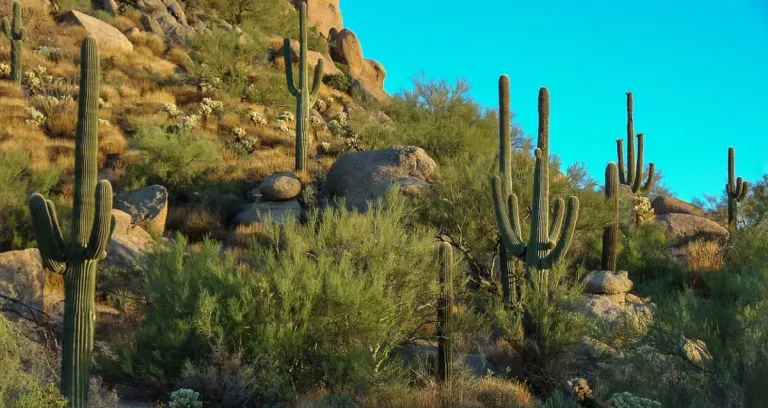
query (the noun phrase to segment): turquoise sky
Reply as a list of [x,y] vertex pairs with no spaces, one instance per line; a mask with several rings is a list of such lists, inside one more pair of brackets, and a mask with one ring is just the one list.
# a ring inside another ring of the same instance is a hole
[[683,199],[721,193],[726,182],[727,146],[736,147],[737,174],[754,181],[768,170],[768,0],[686,1],[645,0],[639,3],[598,0],[577,2],[569,0],[546,1],[452,0],[392,0],[382,3],[354,0],[340,1],[345,25],[359,36],[365,57],[379,60],[388,70],[384,88],[392,94],[410,86],[413,76],[423,70],[428,78],[467,79],[473,85],[472,96],[486,107],[497,107],[497,81],[500,74],[510,75],[512,87],[512,107],[516,120],[529,135],[536,132],[536,97],[539,86],[548,86],[551,96],[551,150],[562,158],[564,165],[583,160],[593,176],[601,181],[607,161],[616,161],[615,140],[625,135],[625,91],[635,92],[635,130],[646,134],[646,160],[654,161],[664,175],[664,183]]

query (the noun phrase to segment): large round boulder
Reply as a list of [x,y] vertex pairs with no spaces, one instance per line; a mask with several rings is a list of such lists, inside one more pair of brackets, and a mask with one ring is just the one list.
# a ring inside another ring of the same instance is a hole
[[651,205],[656,215],[675,214],[688,214],[702,217],[706,216],[705,212],[700,208],[690,203],[676,198],[665,196],[658,196],[652,201]]
[[667,237],[673,241],[676,245],[687,243],[697,239],[711,240],[723,242],[727,239],[729,234],[727,229],[715,222],[706,218],[689,214],[672,213],[670,214],[658,215],[654,217],[653,222],[665,227]]
[[287,172],[280,172],[272,175],[263,180],[259,186],[259,191],[263,199],[269,201],[282,201],[291,200],[297,198],[301,191],[301,182],[293,173]]
[[633,283],[629,278],[627,271],[610,272],[612,271],[596,271],[587,276],[586,292],[592,294],[614,295],[618,294],[627,293],[632,289]]
[[368,202],[377,200],[385,195],[389,189],[396,185],[403,194],[410,195],[418,194],[437,177],[438,168],[436,162],[421,148],[414,146],[395,146],[377,150],[357,152],[350,152],[343,155],[331,166],[325,184],[325,193],[331,198],[344,198],[348,208],[364,211],[368,208]]
[[117,194],[114,199],[114,208],[124,211],[132,216],[132,223],[137,225],[154,235],[162,235],[165,229],[166,220],[168,211],[168,193],[165,187],[158,185],[152,185],[132,191]]

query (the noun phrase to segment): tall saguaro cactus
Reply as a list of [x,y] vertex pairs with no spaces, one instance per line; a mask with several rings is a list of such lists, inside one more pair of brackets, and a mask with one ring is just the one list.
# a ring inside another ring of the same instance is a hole
[[65,242],[60,229],[54,204],[39,194],[32,195],[29,202],[36,237],[45,266],[53,271],[64,275],[65,293],[65,305],[60,389],[72,408],[84,408],[87,404],[90,362],[94,339],[94,324],[95,320],[94,301],[97,266],[98,262],[106,256],[106,249],[115,224],[112,214],[112,186],[107,180],[97,181],[98,117],[99,80],[100,72],[97,41],[90,35],[83,42],[81,48],[81,70],[77,126],[75,142],[75,182],[71,242]]
[[453,254],[451,245],[448,243],[442,243],[439,248],[440,274],[441,297],[438,303],[437,313],[438,317],[437,325],[438,347],[438,378],[440,382],[449,383],[451,378],[451,370],[453,358],[452,340],[452,336],[453,294],[452,269],[453,263]]
[[[549,224],[549,171],[548,167],[549,133],[549,94],[547,88],[541,88],[539,92],[538,110],[539,116],[538,143],[535,152],[535,161],[530,235],[527,243],[523,239],[520,226],[520,213],[517,197],[513,192],[505,195],[499,175],[491,177],[495,212],[503,243],[508,255],[525,259],[527,280],[532,281],[544,288],[548,285],[548,271],[565,255],[572,240],[578,216],[579,202],[575,195],[569,198],[566,210],[563,199],[558,198],[554,203],[555,218]],[[508,78],[503,78],[500,82],[508,84]]]
[[744,199],[749,189],[749,183],[743,180],[741,176],[735,179],[735,150],[733,147],[729,147],[728,152],[728,181],[725,187],[728,197],[728,222],[729,226],[735,226],[737,219],[738,207],[737,209],[738,203]]
[[635,160],[635,153],[633,139],[634,133],[633,110],[633,96],[632,92],[627,92],[627,164],[626,169],[624,164],[623,143],[622,139],[616,139],[617,147],[619,174],[619,183],[630,187],[633,193],[647,194],[653,185],[655,176],[655,166],[653,162],[649,163],[648,178],[642,186],[643,172],[644,138],[643,133],[637,134],[637,160]]
[[[511,146],[511,132],[510,125],[511,119],[509,77],[503,74],[499,79],[499,111],[500,117],[499,144],[499,171],[502,183],[502,195],[505,197],[512,193]],[[499,257],[501,277],[502,295],[505,304],[509,304],[516,295],[517,289],[515,273],[515,258],[509,254],[506,247],[502,242],[499,249]],[[501,203],[505,207],[504,211],[506,212],[506,203]]]
[[14,83],[20,86],[22,78],[22,67],[23,41],[26,36],[26,30],[23,26],[21,3],[18,1],[13,2],[13,11],[12,22],[10,25],[6,17],[2,19],[2,30],[9,39],[11,43],[11,78]]
[[292,65],[292,51],[289,38],[284,38],[284,54],[286,78],[289,91],[296,99],[296,136],[295,171],[301,171],[305,169],[309,146],[308,135],[310,110],[317,100],[323,73],[323,58],[319,59],[314,70],[313,82],[310,89],[309,79],[307,39],[307,25],[306,21],[307,7],[306,2],[302,1],[299,12],[300,18],[300,52],[298,64],[299,72],[299,82],[297,87],[294,81]]
[[605,198],[609,203],[613,215],[612,221],[604,227],[603,236],[602,259],[602,270],[615,272],[617,267],[618,238],[619,224],[618,166],[614,163],[609,163],[606,168],[605,175]]

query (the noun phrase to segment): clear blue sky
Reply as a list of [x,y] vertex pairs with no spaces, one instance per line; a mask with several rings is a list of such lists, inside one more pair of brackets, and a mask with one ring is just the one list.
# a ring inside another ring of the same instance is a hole
[[486,107],[497,107],[497,81],[500,73],[511,76],[513,118],[529,134],[536,134],[536,94],[540,86],[548,86],[551,96],[551,151],[559,155],[565,166],[578,160],[586,163],[590,173],[602,183],[606,162],[616,160],[615,139],[625,136],[625,91],[634,91],[636,132],[646,133],[646,161],[654,161],[664,174],[664,183],[683,199],[721,193],[726,180],[727,148],[732,145],[736,148],[737,174],[754,181],[768,170],[768,0],[683,1],[647,0],[637,2],[553,0],[549,1],[449,0],[390,0],[383,3],[355,0],[340,1],[345,27],[357,32],[365,57],[379,60],[387,70],[385,89],[392,94],[410,86],[414,75],[424,70],[428,79],[470,80],[473,97]]

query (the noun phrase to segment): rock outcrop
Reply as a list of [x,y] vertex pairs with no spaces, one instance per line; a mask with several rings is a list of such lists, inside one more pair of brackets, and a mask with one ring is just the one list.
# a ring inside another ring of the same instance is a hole
[[372,59],[368,59],[364,58],[362,48],[358,38],[354,32],[348,29],[339,30],[335,29],[331,29],[330,34],[333,45],[331,49],[331,56],[334,61],[348,66],[348,75],[351,77],[353,90],[358,92],[365,98],[372,98],[377,101],[387,100],[389,96],[383,89],[383,85],[386,75],[386,71],[382,64]]
[[705,212],[700,208],[692,204],[682,200],[671,197],[663,196],[658,196],[652,201],[651,205],[656,215],[677,214],[688,214],[702,217],[706,216]]
[[597,320],[599,324],[609,325],[626,324],[640,331],[644,330],[652,320],[652,304],[649,300],[640,298],[628,293],[632,287],[632,283],[626,271],[611,272],[607,271],[597,271],[587,277],[586,291],[575,311],[589,318]]
[[96,18],[75,10],[71,10],[56,19],[59,22],[79,26],[83,28],[97,40],[100,52],[107,54],[111,52],[133,52],[133,45],[125,35],[116,28],[105,22]]
[[141,257],[151,249],[154,242],[152,236],[140,227],[133,224],[131,215],[118,209],[113,209],[112,214],[115,218],[116,222],[116,226],[109,243],[105,263],[125,267],[136,267]]
[[37,248],[23,250],[11,251],[0,253],[0,292],[39,309],[43,309],[43,293],[45,281],[45,272],[42,263],[42,259]]
[[259,192],[264,200],[269,201],[282,201],[291,200],[297,198],[301,191],[301,182],[293,173],[287,172],[278,172],[264,179],[259,186]]
[[319,34],[326,38],[329,38],[329,32],[333,29],[341,30],[343,26],[343,21],[339,4],[340,0],[291,0],[291,3],[298,9],[301,2],[306,1],[307,5],[307,17],[309,27],[314,27],[318,30]]
[[684,244],[697,239],[712,240],[720,242],[727,240],[729,234],[727,229],[715,222],[706,218],[690,214],[670,213],[672,214],[658,215],[654,217],[653,222],[665,227],[666,235],[677,245]]
[[[309,50],[307,54],[308,64],[310,70],[314,69],[320,59],[324,60],[323,76],[325,77],[340,74],[342,72],[335,66],[334,62],[319,52],[315,51]],[[275,39],[275,41],[272,45],[272,48],[277,50],[272,53],[273,60],[278,60],[284,64],[284,44],[282,40]],[[298,61],[300,50],[300,43],[296,40],[291,40],[290,44],[292,52],[292,61],[295,65]]]
[[367,202],[383,197],[392,186],[397,185],[402,193],[409,195],[417,195],[437,177],[438,168],[436,162],[421,148],[414,146],[396,146],[388,148],[370,151],[352,152],[342,155],[330,168],[325,184],[324,192],[330,198],[344,198],[348,208],[364,211],[368,208]]
[[132,219],[132,223],[141,227],[151,234],[156,235],[162,235],[165,230],[165,226],[168,212],[168,193],[165,187],[158,185],[152,185],[133,191],[125,192],[115,195],[114,202],[114,208],[121,210],[131,215]]

